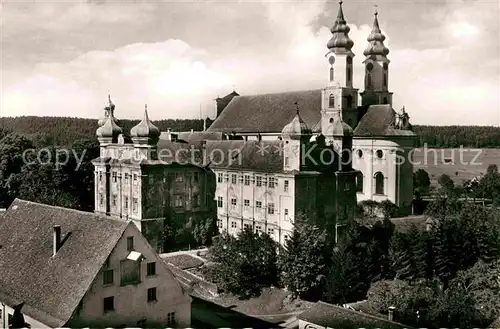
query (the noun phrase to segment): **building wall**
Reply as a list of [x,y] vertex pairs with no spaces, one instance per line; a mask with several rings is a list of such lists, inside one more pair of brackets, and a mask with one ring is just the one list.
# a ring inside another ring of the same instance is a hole
[[[413,148],[410,140],[398,139],[391,140],[387,139],[354,139],[353,144],[353,165],[354,169],[359,170],[363,175],[363,191],[357,193],[357,201],[372,200],[378,201],[389,200],[402,208],[402,215],[411,213],[411,203],[413,196],[413,166],[408,159],[410,150]],[[384,193],[380,194],[376,193],[376,182],[375,175],[379,172],[384,175]],[[378,158],[377,151],[382,151],[382,157]]]
[[[187,293],[182,290],[179,283],[170,271],[134,226],[130,224],[109,257],[109,265],[102,268],[84,297],[78,310],[74,314],[69,326],[103,326],[116,327],[121,326],[136,327],[139,320],[146,319],[146,325],[157,326],[167,326],[168,313],[175,312],[176,327],[190,327],[191,308],[190,299]],[[129,253],[127,249],[127,237],[134,237],[134,250],[139,252],[145,257],[140,263],[140,282],[136,284],[130,284],[123,287],[120,283],[121,275],[120,271],[121,261],[126,259]],[[104,298],[114,296],[114,311],[105,313],[103,308]],[[104,270],[113,269],[113,284],[103,285]],[[157,302],[147,302],[147,290],[155,286],[157,290]],[[147,277],[147,262],[156,262],[156,275]]]
[[[8,329],[9,327],[9,314],[11,317],[14,313],[14,309],[1,301],[0,302],[0,328],[3,329]],[[23,313],[25,322],[29,324],[31,328],[49,328],[51,327],[30,317]]]
[[[293,174],[270,174],[247,171],[235,171],[223,169],[214,169],[216,182],[215,201],[218,205],[217,210],[217,222],[219,229],[235,235],[247,226],[257,231],[267,232],[274,240],[282,243],[286,236],[290,236],[293,226],[293,219],[295,215],[295,183]],[[270,180],[274,180],[274,187],[270,187]],[[289,183],[285,191],[285,181]],[[222,207],[219,201],[222,197]],[[248,180],[248,186],[244,182]]]

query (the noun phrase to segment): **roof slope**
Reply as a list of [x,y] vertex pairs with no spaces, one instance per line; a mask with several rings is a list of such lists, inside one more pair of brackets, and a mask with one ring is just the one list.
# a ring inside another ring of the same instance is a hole
[[384,104],[380,105],[370,105],[366,113],[361,119],[354,131],[354,135],[362,137],[383,136],[416,136],[412,131],[393,128],[396,118],[396,114],[390,104]]
[[196,132],[183,132],[179,133],[177,138],[178,140],[182,140],[188,143],[198,143],[204,140],[224,140],[225,138],[221,132],[210,132],[204,131],[198,132],[200,131]]
[[[23,313],[53,327],[61,327],[67,322],[93,281],[99,270],[122,235],[129,223],[102,217],[96,214],[52,206],[16,199],[11,205],[0,224],[0,297],[8,303],[15,304],[25,302]],[[55,257],[52,257],[53,225],[61,225],[61,238],[63,243]]]
[[273,132],[281,132],[284,126],[290,122],[296,114],[296,107],[295,102],[297,102],[300,110],[300,114],[302,118],[309,127],[314,127],[320,119],[321,103],[321,89],[315,90],[301,91],[234,97],[220,115],[207,130],[227,133],[236,132],[260,132],[264,133]]
[[298,319],[326,327],[347,329],[370,328],[399,329],[410,327],[395,322],[380,318],[360,312],[348,309],[319,301],[316,305],[300,314]]

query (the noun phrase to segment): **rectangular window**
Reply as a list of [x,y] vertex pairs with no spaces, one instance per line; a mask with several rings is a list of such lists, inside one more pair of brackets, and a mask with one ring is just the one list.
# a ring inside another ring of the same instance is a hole
[[124,206],[125,210],[127,210],[129,206],[129,201],[128,196],[125,196],[124,199]]
[[284,163],[285,161],[284,165],[286,166],[289,166],[289,157],[285,157]]
[[169,326],[173,326],[175,323],[175,312],[169,312],[167,315],[167,325]]
[[289,188],[289,182],[290,181],[286,180],[284,182],[284,192],[288,192]]
[[274,236],[274,229],[272,228],[268,228],[268,235],[272,236],[273,234]]
[[135,172],[133,175],[133,181],[136,182],[137,182],[137,175]]
[[256,186],[260,187],[261,185],[262,187],[262,178],[261,176],[257,176],[256,179]]
[[237,228],[237,222],[233,221],[231,223],[231,227],[233,228]]
[[104,198],[102,193],[100,193],[99,196],[99,202],[100,206],[103,206],[104,200]]
[[112,206],[115,207],[116,205],[117,199],[117,195],[113,195],[112,198]]
[[120,282],[121,286],[124,286],[132,284],[137,284],[141,282],[141,262],[128,259],[120,260]]
[[231,200],[231,204],[232,206],[236,206],[237,202],[237,199],[233,198]]
[[222,173],[218,173],[217,177],[217,181],[218,183],[222,183],[223,181],[223,175]]
[[231,182],[232,184],[236,184],[237,182],[237,176],[236,174],[232,174],[231,177]]
[[250,206],[250,200],[246,199],[244,201],[244,206],[246,207]]
[[184,204],[183,195],[175,195],[174,198],[174,205],[176,208],[180,208],[184,206]]
[[284,209],[284,213],[285,219],[288,219],[288,209]]
[[276,182],[274,177],[270,177],[269,180],[268,184],[269,188],[275,188]]
[[129,176],[128,172],[127,174],[126,172],[124,175],[125,184],[128,184]]
[[256,201],[256,208],[262,208],[262,202],[260,201]]
[[156,263],[154,262],[150,262],[148,263],[147,264],[147,276],[152,276],[156,275]]
[[133,251],[134,249],[134,238],[133,236],[131,237],[127,237],[127,251]]
[[114,311],[114,298],[112,295],[111,297],[107,297],[103,299],[103,312],[105,313],[109,312]]
[[246,186],[250,185],[250,177],[249,175],[245,175],[244,178],[244,185],[248,185]]
[[147,291],[147,300],[148,302],[152,302],[157,301],[157,297],[156,292],[157,292],[156,287],[152,288],[149,288]]
[[255,231],[256,233],[260,233],[262,230],[261,226],[260,225],[256,225],[255,227]]
[[103,285],[106,285],[113,284],[113,279],[114,273],[112,269],[111,270],[107,270],[103,271]]
[[199,173],[197,172],[193,172],[193,180],[194,182],[198,182],[199,180]]
[[274,214],[275,210],[274,203],[269,203],[268,206],[268,214]]
[[102,181],[102,175],[103,177],[102,172],[102,171],[99,171],[99,181]]
[[223,206],[223,197],[220,197],[220,195],[217,199],[217,207],[222,208]]
[[217,222],[217,226],[218,228],[222,228],[223,227],[223,223],[221,219],[218,219]]
[[138,200],[137,198],[133,198],[133,212],[136,213],[137,213],[138,209]]
[[194,194],[193,197],[193,203],[192,201],[193,207],[199,207],[200,205],[199,200],[199,196],[198,194]]

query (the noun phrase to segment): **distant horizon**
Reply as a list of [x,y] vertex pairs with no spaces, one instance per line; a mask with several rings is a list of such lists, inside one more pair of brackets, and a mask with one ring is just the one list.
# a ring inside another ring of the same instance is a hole
[[[19,116],[0,116],[0,121],[3,119],[28,118],[51,118],[72,119],[97,120],[101,118],[78,117],[68,116],[48,116],[26,115],[21,115]],[[500,126],[490,125],[468,125],[446,124],[420,124],[412,123],[413,126],[428,126],[433,127],[431,126],[440,127],[485,127],[500,128]],[[202,121],[205,119],[199,118],[187,118],[170,118],[154,119],[150,118],[151,122],[166,120],[198,120]],[[135,118],[119,117],[115,117],[119,120],[140,121],[143,119],[141,118]],[[207,117],[207,119],[214,121],[214,119]]]

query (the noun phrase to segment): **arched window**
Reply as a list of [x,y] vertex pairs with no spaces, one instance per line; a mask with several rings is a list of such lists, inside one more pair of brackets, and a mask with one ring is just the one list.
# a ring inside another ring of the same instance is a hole
[[376,153],[377,158],[382,159],[383,155],[383,151],[381,150],[377,150]]
[[383,83],[384,83],[384,87],[387,87],[387,74],[384,74],[384,78]]
[[347,108],[351,108],[353,105],[353,97],[350,95],[349,94],[346,98],[347,104],[346,103],[347,107]]
[[385,195],[384,194],[384,176],[381,172],[377,172],[374,177],[375,177],[375,194]]
[[371,88],[372,84],[371,74],[369,72],[367,75],[367,88]]
[[349,66],[347,67],[346,78],[347,82],[350,82],[352,79],[352,70],[351,66]]
[[363,174],[360,172],[358,172],[356,176],[356,191],[362,193],[363,191]]
[[347,56],[346,60],[347,64],[352,64],[352,57],[351,56]]
[[330,94],[329,99],[329,106],[330,108],[334,108],[335,106],[335,99],[333,94]]
[[363,152],[360,148],[357,152],[358,157],[361,158],[363,157]]
[[333,81],[334,79],[334,71],[333,67],[330,67],[330,81]]

